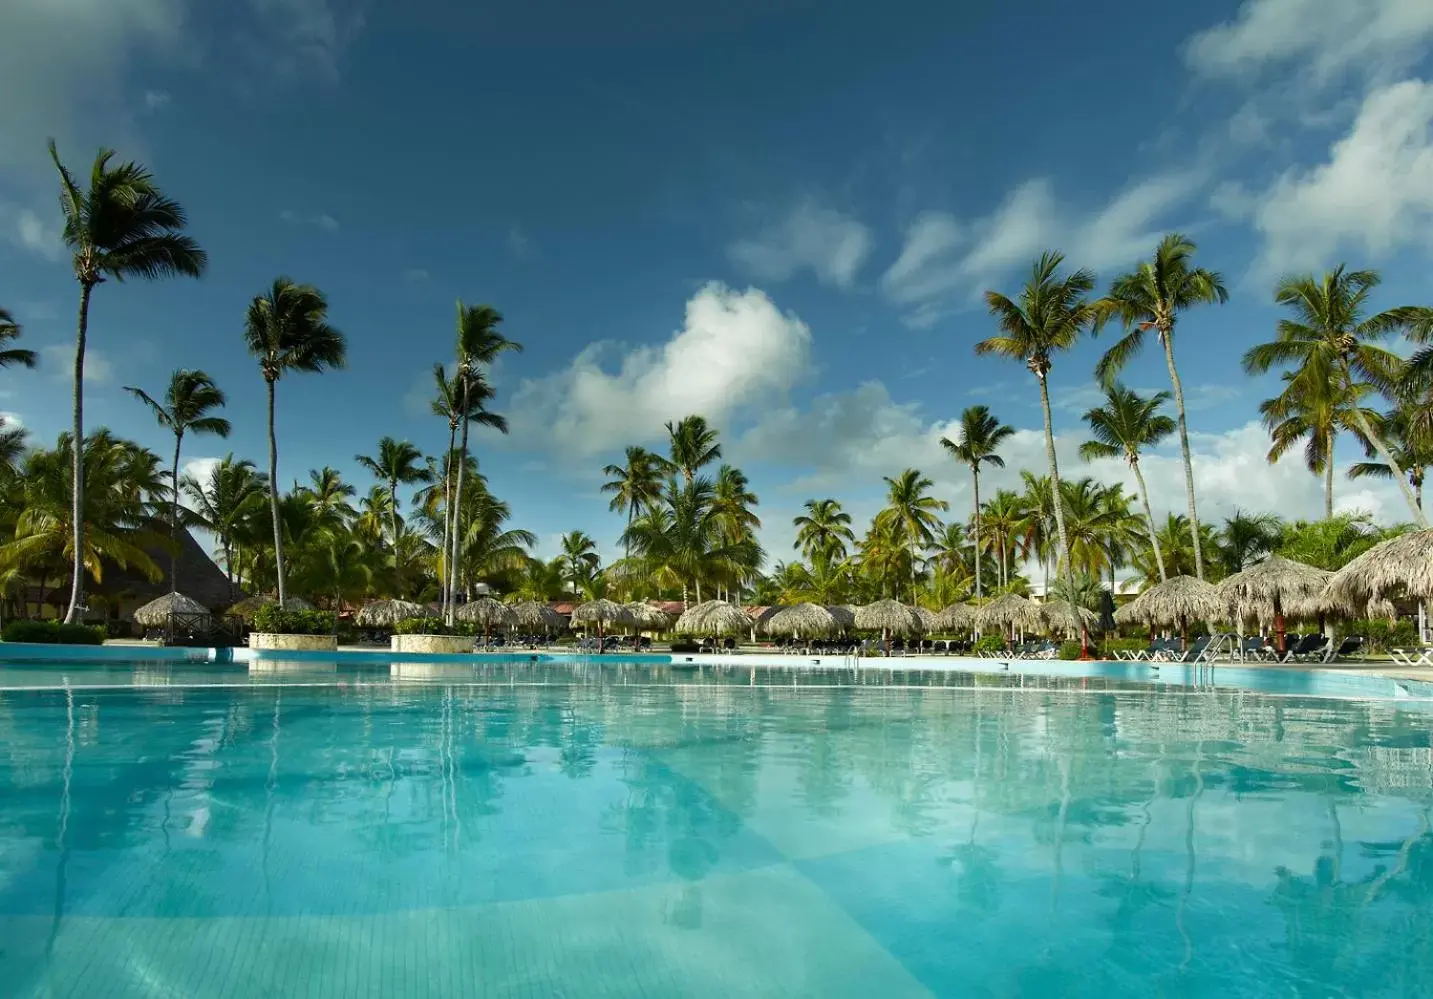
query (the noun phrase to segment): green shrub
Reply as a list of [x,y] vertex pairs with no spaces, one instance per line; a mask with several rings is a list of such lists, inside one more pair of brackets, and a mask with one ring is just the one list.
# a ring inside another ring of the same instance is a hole
[[1006,639],[1000,635],[984,635],[976,642],[973,650],[975,654],[986,653],[995,653],[1006,650]]
[[0,634],[0,639],[6,642],[23,643],[90,645],[102,645],[106,637],[104,628],[75,624],[67,624],[57,621],[25,620],[15,620],[8,623]]
[[1117,652],[1139,652],[1148,648],[1150,642],[1145,638],[1129,638],[1115,637],[1104,640],[1100,647],[1103,658],[1115,659]]
[[448,626],[438,617],[413,617],[399,620],[393,628],[393,634],[406,635],[416,634],[427,635],[448,635],[460,633],[456,629]]
[[1372,651],[1385,651],[1390,648],[1398,648],[1418,645],[1418,635],[1415,621],[1403,617],[1395,623],[1391,623],[1385,619],[1368,620],[1355,623],[1350,629],[1351,634],[1364,636]]
[[255,614],[253,631],[270,634],[319,635],[335,634],[336,615],[328,611],[280,609],[277,605],[271,604],[260,607]]
[[[1079,640],[1066,640],[1060,645],[1058,656],[1062,660],[1078,660],[1081,656],[1082,647]],[[1097,657],[1097,653],[1095,648],[1092,644],[1088,650],[1091,656]]]

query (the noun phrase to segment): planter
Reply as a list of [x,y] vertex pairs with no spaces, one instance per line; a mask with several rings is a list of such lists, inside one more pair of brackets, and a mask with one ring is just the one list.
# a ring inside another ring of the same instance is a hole
[[333,652],[337,650],[337,637],[332,635],[306,635],[261,633],[255,632],[248,636],[249,647],[255,650]]
[[457,636],[407,634],[391,636],[391,651],[398,653],[464,654],[473,653],[474,639],[468,636]]

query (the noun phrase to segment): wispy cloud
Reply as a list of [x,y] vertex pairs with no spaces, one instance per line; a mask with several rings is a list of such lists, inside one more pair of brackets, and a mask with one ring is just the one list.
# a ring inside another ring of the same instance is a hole
[[[51,344],[39,348],[43,370],[49,373],[50,377],[59,381],[69,381],[72,377],[74,358],[74,347],[66,344]],[[111,383],[114,379],[113,365],[106,354],[93,348],[86,350],[84,379],[87,384],[102,385]]]
[[513,257],[520,260],[530,259],[538,255],[538,247],[527,232],[520,225],[515,223],[510,227],[507,237],[508,248]]
[[406,283],[413,284],[419,284],[427,282],[431,279],[431,275],[429,271],[420,267],[406,268],[402,273],[402,278]]
[[164,109],[171,103],[171,96],[168,91],[160,90],[146,90],[142,98],[145,111],[152,114]]
[[874,244],[869,228],[854,218],[807,200],[798,204],[779,221],[767,228],[754,238],[738,240],[727,248],[728,257],[755,277],[768,281],[786,281],[803,271],[810,271],[821,282],[839,288],[850,288]]
[[340,227],[340,223],[332,216],[326,213],[307,215],[297,213],[286,208],[279,213],[279,218],[284,221],[293,224],[310,225],[329,232],[337,231]]

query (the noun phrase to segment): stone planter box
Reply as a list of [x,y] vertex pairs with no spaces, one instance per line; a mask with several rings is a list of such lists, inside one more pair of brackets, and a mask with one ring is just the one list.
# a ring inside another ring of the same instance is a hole
[[255,650],[332,652],[337,650],[337,637],[332,635],[307,635],[260,633],[255,632],[248,636],[249,647]]
[[408,634],[406,635],[392,635],[391,640],[391,651],[398,653],[462,654],[472,653],[474,646],[474,638],[467,636],[453,636]]

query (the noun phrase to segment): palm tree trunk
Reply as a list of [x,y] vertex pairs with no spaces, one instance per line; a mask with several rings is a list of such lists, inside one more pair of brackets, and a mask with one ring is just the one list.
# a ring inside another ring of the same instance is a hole
[[447,616],[446,623],[450,626],[454,624],[454,617],[457,586],[459,577],[458,572],[461,526],[461,504],[468,445],[469,422],[466,417],[469,404],[469,389],[467,377],[465,373],[461,413],[465,416],[462,421],[458,466],[453,501],[453,520],[449,574],[450,583],[447,604]]
[[173,459],[171,480],[173,489],[170,532],[170,538],[172,546],[170,561],[170,569],[171,593],[177,593],[178,528],[179,510],[179,486],[178,475],[182,441],[182,433],[176,432],[176,445]]
[[[1402,470],[1388,449],[1380,435],[1376,433],[1360,407],[1355,406],[1352,414],[1364,436],[1380,455],[1392,473],[1394,479],[1398,484],[1414,516],[1414,520],[1421,529],[1427,529],[1431,526],[1422,508],[1421,502],[1414,494]],[[1347,361],[1340,361],[1346,385],[1354,385],[1354,379]]]
[[975,577],[975,593],[977,605],[982,601],[982,587],[980,575],[981,565],[981,529],[979,483],[978,467],[972,466],[974,505],[974,538],[975,544],[974,555]]
[[1137,458],[1132,458],[1130,463],[1136,479],[1147,524],[1151,544],[1161,582],[1165,582],[1167,577],[1163,559],[1157,536],[1157,532],[1148,496],[1147,487]]
[[1179,378],[1173,352],[1171,331],[1160,331],[1176,403],[1177,421],[1186,485],[1189,521],[1192,539],[1196,576],[1200,580],[1204,579],[1203,561],[1199,522],[1197,515],[1192,462],[1188,438],[1185,404],[1182,389],[1182,384]]
[[269,485],[271,518],[274,537],[276,582],[278,600],[281,610],[286,604],[286,587],[285,572],[277,479],[277,446],[275,424],[275,379],[266,379],[267,391],[269,453]]
[[396,569],[398,563],[397,554],[398,522],[397,503],[396,491],[397,480],[390,480],[390,542],[393,546],[394,564]]
[[1324,487],[1325,497],[1325,520],[1330,522],[1333,518],[1334,463],[1333,446],[1333,436],[1331,433],[1325,458],[1325,467],[1324,471],[1325,479]]
[[84,544],[83,396],[84,366],[87,338],[88,309],[93,287],[89,282],[82,282],[73,372],[72,427],[72,583],[70,600],[64,622],[75,623],[83,601]]
[[[450,431],[449,444],[444,457],[444,517],[442,547],[442,563],[447,561],[451,534],[452,504],[452,490],[453,460],[456,438],[456,424],[450,421]],[[446,621],[448,608],[447,577],[446,569],[444,569],[440,587],[440,603],[442,616]]]
[[1039,375],[1047,457],[1051,477],[1052,499],[1066,583],[1068,590],[1066,595],[1071,609],[1071,617],[1075,627],[1081,631],[1083,647],[1084,624],[1074,609],[1075,585],[1071,552],[1066,529],[1060,481],[1052,427],[1052,418],[1046,377]]

